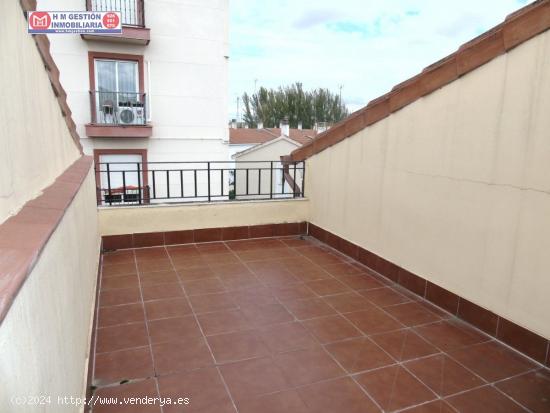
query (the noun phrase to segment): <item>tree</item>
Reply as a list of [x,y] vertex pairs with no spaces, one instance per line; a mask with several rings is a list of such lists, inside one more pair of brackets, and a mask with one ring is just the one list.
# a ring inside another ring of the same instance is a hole
[[267,89],[262,87],[255,93],[251,95],[244,93],[243,98],[244,110],[243,121],[251,128],[256,128],[259,122],[263,123],[264,127],[278,127],[280,122],[283,118],[288,117],[291,128],[297,128],[300,121],[304,129],[312,129],[316,122],[325,122],[332,124],[341,120],[349,115],[349,111],[341,101],[340,96],[322,88],[309,91],[304,91],[301,83],[296,83],[292,85],[275,89]]

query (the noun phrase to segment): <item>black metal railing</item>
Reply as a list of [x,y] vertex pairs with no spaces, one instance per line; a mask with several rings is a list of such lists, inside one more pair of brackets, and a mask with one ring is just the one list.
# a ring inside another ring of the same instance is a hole
[[170,203],[234,201],[269,199],[304,198],[305,162],[255,161],[241,161],[233,162],[215,161],[207,162],[103,162],[95,165],[98,205],[110,206],[137,205],[156,203]]
[[145,125],[147,121],[146,93],[128,92],[90,91],[92,119],[92,123],[99,124],[126,125]]
[[111,11],[120,12],[121,14],[122,25],[126,26],[145,27],[144,10],[144,0],[86,0],[87,11]]

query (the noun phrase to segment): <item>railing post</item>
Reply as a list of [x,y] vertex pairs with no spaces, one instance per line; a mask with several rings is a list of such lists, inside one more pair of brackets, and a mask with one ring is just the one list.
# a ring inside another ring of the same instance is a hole
[[208,176],[207,180],[208,190],[208,202],[212,201],[211,200],[211,196],[210,181],[210,162],[207,162],[207,170]]
[[273,161],[271,161],[270,164],[270,199],[274,198],[273,197]]
[[301,197],[305,197],[305,182],[306,166],[305,161],[302,161],[302,172],[303,170],[302,177],[301,195]]
[[108,187],[109,201],[109,205],[112,206],[112,194],[111,189],[110,170],[110,165],[111,164],[107,163],[107,179]]
[[138,162],[136,163],[137,167],[137,171],[138,185],[138,193],[139,203],[141,206],[142,202],[142,192],[141,185],[142,187],[141,180],[141,170],[140,163]]
[[296,188],[296,162],[294,162],[293,177],[293,189],[292,187],[293,193],[293,198],[297,197],[296,196],[297,191]]

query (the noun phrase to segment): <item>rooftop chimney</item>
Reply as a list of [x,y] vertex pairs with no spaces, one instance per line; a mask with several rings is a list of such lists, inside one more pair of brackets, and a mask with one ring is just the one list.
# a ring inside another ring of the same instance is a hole
[[304,122],[300,121],[298,123],[298,129],[301,130],[303,129],[303,123]]
[[289,137],[290,133],[290,129],[288,117],[284,117],[280,122],[281,135]]
[[322,133],[329,129],[328,124],[327,122],[317,122],[316,121],[314,130],[315,129],[317,133]]
[[232,119],[231,123],[231,127],[232,129],[236,129],[237,127],[237,123],[236,119]]
[[264,126],[262,121],[258,121],[257,125],[257,129],[263,129],[264,127]]

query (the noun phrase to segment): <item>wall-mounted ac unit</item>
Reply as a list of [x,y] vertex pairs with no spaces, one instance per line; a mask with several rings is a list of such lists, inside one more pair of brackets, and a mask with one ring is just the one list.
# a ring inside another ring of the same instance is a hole
[[119,106],[119,118],[120,124],[128,125],[143,124],[145,123],[145,112],[143,106]]

